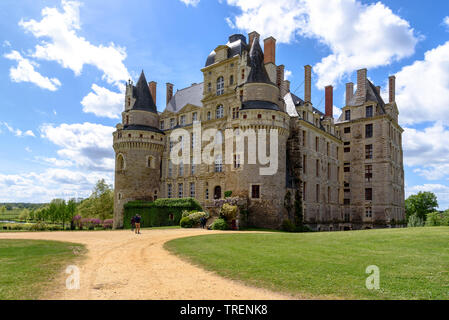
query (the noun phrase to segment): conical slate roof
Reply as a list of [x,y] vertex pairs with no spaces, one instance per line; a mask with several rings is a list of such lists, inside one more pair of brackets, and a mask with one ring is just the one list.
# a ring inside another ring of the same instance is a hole
[[253,43],[250,52],[250,64],[251,70],[248,76],[247,83],[271,83],[267,72],[264,65],[264,55],[260,46],[258,37],[254,37]]
[[146,78],[143,71],[142,72],[136,86],[135,86],[133,91],[136,101],[132,109],[137,110],[148,111],[157,113],[157,108],[155,104],[154,100],[150,92]]

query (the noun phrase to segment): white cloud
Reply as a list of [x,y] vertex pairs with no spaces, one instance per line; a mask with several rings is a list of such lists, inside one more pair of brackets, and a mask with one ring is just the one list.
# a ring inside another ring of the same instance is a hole
[[27,146],[26,148],[25,146],[25,151],[29,153],[32,153],[32,149],[31,148]]
[[4,40],[3,43],[3,47],[11,47],[11,44],[8,40]]
[[334,118],[337,119],[341,116],[342,112],[343,111],[339,108],[335,106],[333,106],[333,110]]
[[292,71],[288,70],[285,70],[284,75],[284,80],[289,80],[289,78],[291,78],[293,74],[292,75]]
[[60,81],[56,78],[51,78],[45,77],[35,70],[39,65],[23,57],[19,52],[14,50],[11,53],[4,55],[5,58],[16,61],[18,62],[17,67],[10,67],[10,76],[11,80],[18,83],[21,82],[29,82],[35,84],[41,88],[50,90],[51,91],[56,91],[61,85]]
[[425,185],[420,185],[409,187],[406,188],[406,197],[409,197],[411,195],[416,194],[420,192],[433,192],[437,197],[439,205],[440,210],[444,210],[449,208],[449,186],[438,184],[423,184]]
[[407,166],[414,167],[418,167],[414,171],[429,180],[439,180],[449,176],[449,146],[446,141],[449,141],[449,128],[444,126],[441,122],[439,122],[434,124],[434,125],[423,130],[418,130],[409,128],[405,128],[403,139],[404,158],[404,162]]
[[87,198],[90,194],[93,187],[97,181],[104,178],[108,183],[112,183],[113,179],[113,173],[107,173],[78,171],[67,169],[56,169],[52,168],[40,173],[31,172],[31,173],[8,175],[0,174],[0,202],[14,202],[18,201],[29,202],[48,202],[55,198],[62,198],[66,199],[82,197]]
[[195,7],[196,6],[199,4],[200,0],[179,0],[182,2],[187,6],[189,6],[190,5]]
[[432,121],[444,121],[445,124],[449,124],[449,117],[447,116],[449,105],[449,41],[444,44],[426,52],[424,60],[415,61],[412,65],[406,66],[396,74],[397,82],[397,95],[396,100],[401,113],[399,121],[403,124],[413,124]]
[[97,124],[87,123],[81,124],[62,124],[58,126],[54,126],[49,124],[42,126],[41,131],[41,136],[47,139],[56,145],[61,148],[57,153],[62,160],[67,160],[71,161],[78,167],[90,171],[107,171],[112,172],[114,169],[114,152],[112,148],[112,134],[115,128]]
[[119,93],[113,92],[105,88],[99,86],[93,83],[92,88],[93,92],[89,93],[81,102],[83,106],[83,111],[87,113],[92,113],[100,117],[105,117],[113,119],[119,119],[119,116],[123,108],[124,93]]
[[19,25],[39,39],[44,38],[39,45],[36,46],[33,55],[36,58],[57,62],[65,68],[71,69],[76,75],[80,75],[85,64],[94,66],[103,72],[103,79],[109,83],[118,85],[120,81],[124,81],[129,78],[129,74],[123,63],[127,56],[124,48],[119,47],[112,43],[107,46],[102,45],[96,46],[77,34],[80,29],[80,21],[79,8],[81,4],[76,1],[72,1],[62,0],[61,4],[64,12],[57,11],[59,9],[47,7],[42,10],[42,21],[30,20],[28,21],[20,20]]
[[74,165],[72,161],[68,160],[64,160],[60,159],[43,157],[38,156],[38,157],[35,158],[37,161],[42,162],[45,164],[50,165],[54,167],[70,167]]
[[5,122],[1,123],[6,127],[8,131],[14,134],[15,136],[20,137],[35,137],[35,135],[32,130],[29,130],[23,131],[19,129],[16,129],[9,125],[9,124]]
[[446,16],[443,20],[443,24],[447,26],[448,28],[449,26],[449,16]]
[[255,30],[261,33],[262,37],[273,36],[281,43],[291,43],[297,35],[316,39],[328,47],[332,53],[315,65],[315,71],[319,77],[317,85],[320,89],[329,84],[335,84],[354,71],[361,68],[372,68],[387,65],[393,62],[412,55],[419,40],[407,21],[401,18],[380,2],[373,4],[367,5],[355,0],[341,0],[337,1],[319,0],[281,0],[277,1],[265,0],[227,0],[227,4],[239,7],[243,12],[230,24],[237,28],[249,32]]

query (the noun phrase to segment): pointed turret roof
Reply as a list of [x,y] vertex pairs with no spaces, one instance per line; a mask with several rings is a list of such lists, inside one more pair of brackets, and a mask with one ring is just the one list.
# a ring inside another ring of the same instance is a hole
[[250,64],[251,70],[248,76],[247,83],[272,83],[270,80],[267,72],[264,65],[264,55],[261,48],[259,41],[259,37],[255,36],[251,47],[250,54]]
[[136,101],[132,109],[137,110],[149,111],[157,113],[157,108],[155,104],[154,100],[150,92],[146,78],[143,69],[136,86],[133,89],[133,93]]

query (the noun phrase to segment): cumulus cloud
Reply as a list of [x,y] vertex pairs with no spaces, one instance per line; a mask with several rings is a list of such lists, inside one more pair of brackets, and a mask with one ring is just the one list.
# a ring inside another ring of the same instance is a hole
[[446,43],[426,52],[424,60],[419,60],[408,66],[403,67],[396,75],[397,81],[397,95],[396,100],[401,113],[399,121],[403,124],[413,124],[425,122],[442,120],[448,126],[449,120],[447,116],[449,105],[449,41]]
[[119,115],[123,108],[123,104],[124,94],[111,91],[103,87],[93,84],[92,87],[93,92],[89,93],[81,102],[83,106],[83,111],[86,113],[92,113],[100,117],[105,117],[113,119],[118,119]]
[[112,134],[115,128],[97,124],[87,123],[81,124],[62,124],[58,126],[48,124],[41,126],[41,136],[61,148],[57,153],[62,160],[70,160],[75,166],[91,171],[107,171],[112,172],[114,168],[114,152],[112,148]]
[[187,6],[189,6],[190,5],[195,7],[196,6],[199,4],[200,0],[179,0],[182,2]]
[[256,30],[264,37],[273,35],[280,43],[292,43],[297,35],[310,38],[316,39],[329,48],[331,53],[314,66],[318,77],[317,87],[321,88],[329,84],[335,84],[356,70],[362,68],[373,68],[386,65],[412,55],[419,38],[406,20],[401,18],[380,2],[367,5],[355,0],[341,0],[337,1],[317,0],[281,0],[277,1],[265,0],[227,0],[227,4],[239,7],[242,12],[234,20],[228,19],[231,26],[248,32]]
[[335,106],[333,106],[333,114],[335,119],[337,119],[341,116],[342,112],[343,111],[339,108]]
[[449,16],[446,16],[443,20],[443,24],[447,26],[448,28],[449,26]]
[[56,8],[45,7],[42,11],[42,21],[37,21],[33,19],[28,21],[20,20],[19,25],[39,39],[44,39],[36,46],[32,56],[36,58],[41,59],[58,62],[62,67],[71,69],[76,75],[80,75],[85,64],[94,66],[103,72],[103,79],[112,84],[117,84],[129,78],[129,74],[123,62],[126,58],[126,54],[125,49],[111,43],[107,46],[102,45],[96,46],[77,34],[80,29],[80,16],[79,11],[80,3],[76,1],[70,1],[62,0],[63,13]]
[[104,178],[108,183],[112,183],[114,174],[110,173],[90,172],[78,171],[67,169],[51,168],[39,173],[32,172],[30,173],[7,175],[0,173],[0,202],[15,202],[19,201],[28,202],[48,202],[55,198],[62,198],[66,199],[83,197],[81,198],[87,198],[96,182]]
[[6,122],[1,123],[4,125],[9,132],[14,134],[17,137],[35,137],[35,135],[32,130],[29,130],[23,131],[19,129],[16,129],[11,126]]
[[293,76],[292,71],[288,70],[285,70],[284,75],[284,80],[289,80],[292,76],[292,74]]
[[35,84],[41,88],[46,89],[52,91],[56,91],[61,85],[60,81],[56,78],[51,78],[45,77],[35,70],[35,68],[40,66],[36,63],[25,58],[17,51],[14,50],[8,54],[5,54],[4,57],[10,60],[17,61],[17,67],[10,67],[10,79],[16,83],[23,82],[27,82]]
[[407,166],[414,167],[418,167],[413,171],[429,180],[439,180],[449,176],[449,146],[446,141],[449,141],[449,127],[444,126],[441,122],[438,122],[433,125],[423,130],[419,130],[410,128],[405,128],[403,139],[404,161]]

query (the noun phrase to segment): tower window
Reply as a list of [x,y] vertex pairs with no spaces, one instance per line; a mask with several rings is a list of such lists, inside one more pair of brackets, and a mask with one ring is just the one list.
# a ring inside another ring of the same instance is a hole
[[373,159],[373,145],[366,145],[365,148],[366,159]]
[[210,83],[208,83],[208,92],[210,93],[212,89],[212,84]]
[[178,198],[183,198],[183,183],[179,183],[181,184],[178,184]]
[[366,107],[366,117],[369,118],[373,117],[373,106],[370,106]]
[[372,138],[373,136],[373,126],[372,124],[368,124],[367,126],[366,124],[365,131],[365,138]]
[[365,181],[367,182],[371,182],[373,176],[372,165],[366,165],[365,168]]
[[172,198],[172,186],[173,185],[169,184],[167,186],[167,198]]
[[224,109],[222,105],[218,105],[220,106],[217,106],[216,111],[216,118],[218,119],[223,118],[224,114]]
[[368,201],[372,201],[373,196],[372,192],[372,188],[366,188],[365,191],[365,200]]
[[223,95],[224,93],[224,78],[222,76],[217,79],[217,90],[216,92],[217,96]]
[[118,155],[117,161],[118,169],[120,170],[124,170],[125,168],[125,161],[123,155],[119,154],[121,155]]
[[346,121],[350,121],[351,119],[351,112],[350,110],[346,110],[345,113],[345,119]]
[[241,79],[244,80],[245,80],[245,70],[243,69],[241,73]]
[[149,156],[147,160],[147,167],[150,168],[154,168],[155,166],[154,160],[153,157]]
[[222,155],[220,154],[216,156],[215,161],[215,172],[219,173],[223,171],[222,162]]
[[260,199],[260,185],[252,185],[251,187],[251,191],[252,199]]

